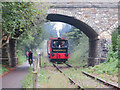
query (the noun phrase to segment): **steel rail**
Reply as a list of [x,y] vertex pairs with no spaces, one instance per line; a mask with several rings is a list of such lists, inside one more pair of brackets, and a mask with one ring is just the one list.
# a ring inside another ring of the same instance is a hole
[[67,63],[64,63],[69,67],[73,67],[73,66]]
[[81,86],[69,77],[61,70],[57,67],[57,64],[56,66],[54,62],[53,65],[53,66],[61,73],[66,77],[69,79],[70,83],[72,83],[77,86],[77,90],[78,89],[84,90],[82,86]]
[[105,85],[113,87],[115,89],[120,90],[120,87],[116,85],[114,85],[110,83],[106,82],[106,81],[92,75],[84,71],[81,71],[83,74],[91,78],[104,84]]
[[[104,80],[94,76],[89,74],[90,73],[84,72],[86,71],[81,71],[83,74],[91,78],[104,84],[105,85],[110,86],[116,89],[120,89],[120,87],[111,83],[107,82]],[[65,63],[67,66],[75,68],[75,67],[72,66],[72,65]]]

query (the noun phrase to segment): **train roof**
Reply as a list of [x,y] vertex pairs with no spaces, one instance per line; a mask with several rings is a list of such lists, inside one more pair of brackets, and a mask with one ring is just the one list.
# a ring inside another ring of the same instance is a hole
[[53,38],[49,38],[49,40],[55,40],[59,39],[66,40],[65,38],[60,37],[57,37]]

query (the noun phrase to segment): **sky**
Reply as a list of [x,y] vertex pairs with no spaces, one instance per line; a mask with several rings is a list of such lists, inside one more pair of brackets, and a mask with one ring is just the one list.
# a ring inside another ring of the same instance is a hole
[[63,33],[69,32],[73,27],[74,29],[74,27],[68,24],[60,22],[47,22],[49,23],[45,23],[44,26],[45,31],[46,31],[52,35],[54,36],[52,37],[61,37]]

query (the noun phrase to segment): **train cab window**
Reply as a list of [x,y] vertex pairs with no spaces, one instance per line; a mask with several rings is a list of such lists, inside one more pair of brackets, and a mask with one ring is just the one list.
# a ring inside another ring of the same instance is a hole
[[60,43],[60,47],[67,47],[66,44],[66,42],[65,41],[61,41]]
[[53,41],[53,47],[56,48],[58,47],[58,41]]
[[53,42],[53,47],[56,48],[67,48],[68,47],[67,40],[57,40],[59,41],[55,40]]

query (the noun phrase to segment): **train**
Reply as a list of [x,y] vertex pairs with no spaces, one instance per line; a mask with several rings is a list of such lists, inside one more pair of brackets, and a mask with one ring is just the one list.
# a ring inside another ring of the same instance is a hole
[[54,37],[56,38],[49,38],[49,40],[47,42],[47,52],[50,62],[57,63],[66,63],[64,62],[68,61],[69,56],[68,49],[68,40],[64,39],[66,38],[62,38],[58,37],[60,38]]

